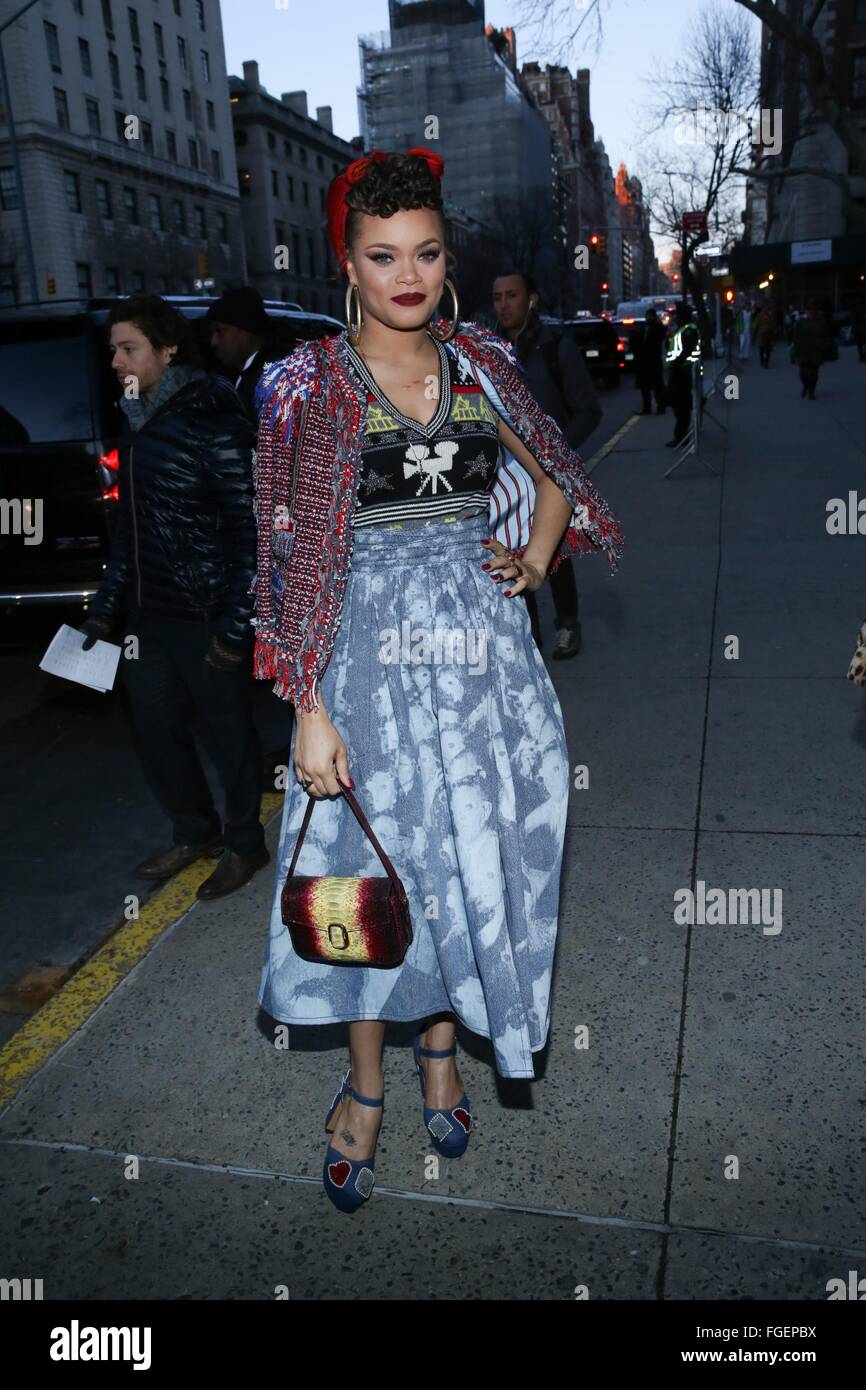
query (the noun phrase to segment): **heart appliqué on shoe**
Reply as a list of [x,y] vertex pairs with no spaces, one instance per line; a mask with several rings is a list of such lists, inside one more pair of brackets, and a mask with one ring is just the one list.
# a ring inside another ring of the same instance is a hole
[[345,1184],[351,1172],[351,1165],[349,1161],[344,1161],[330,1164],[328,1168],[329,1177],[336,1187],[342,1188]]
[[467,1133],[470,1131],[471,1121],[471,1115],[463,1107],[459,1107],[451,1111],[453,1116],[460,1124]]

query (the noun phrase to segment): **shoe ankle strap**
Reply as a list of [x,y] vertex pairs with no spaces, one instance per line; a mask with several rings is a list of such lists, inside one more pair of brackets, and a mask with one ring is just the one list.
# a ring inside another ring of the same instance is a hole
[[451,1048],[444,1050],[433,1050],[422,1047],[418,1048],[419,1055],[434,1058],[441,1058],[456,1055],[457,1049],[455,1043]]
[[364,1096],[357,1092],[352,1086],[348,1086],[348,1090],[353,1099],[362,1104],[373,1107],[383,1106],[384,1096],[378,1099],[372,1099]]

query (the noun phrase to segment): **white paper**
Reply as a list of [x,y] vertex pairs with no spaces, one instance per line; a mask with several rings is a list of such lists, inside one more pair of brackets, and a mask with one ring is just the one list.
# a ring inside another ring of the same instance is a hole
[[90,651],[81,651],[86,634],[63,623],[51,642],[39,666],[48,673],[79,683],[104,693],[113,687],[121,650],[120,646],[98,639]]

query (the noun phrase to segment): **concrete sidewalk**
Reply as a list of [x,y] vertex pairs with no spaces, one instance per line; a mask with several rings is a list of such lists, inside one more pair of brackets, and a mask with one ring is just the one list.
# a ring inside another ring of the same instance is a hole
[[[592,1299],[826,1299],[826,1281],[866,1267],[862,1123],[866,1062],[862,1022],[865,695],[844,679],[866,603],[863,537],[827,535],[826,502],[859,486],[864,474],[864,369],[849,350],[823,369],[816,402],[801,402],[796,374],[779,350],[769,372],[750,362],[740,373],[740,398],[727,408],[728,436],[707,425],[716,478],[692,460],[668,481],[670,417],[640,419],[593,475],[624,525],[627,546],[620,575],[609,580],[603,562],[578,561],[585,649],[575,661],[550,664],[567,724],[572,765],[587,765],[590,785],[571,794],[551,1038],[534,1084],[498,1082],[485,1041],[461,1031],[461,1067],[477,1123],[467,1154],[432,1174],[406,1029],[388,1032],[385,1107],[372,1201],[352,1219],[335,1212],[320,1187],[325,1111],[345,1067],[345,1029],[291,1029],[291,1051],[276,1050],[255,1003],[273,881],[272,868],[223,903],[198,904],[162,935],[0,1114],[5,1277],[44,1278],[45,1298],[271,1299],[282,1285],[293,1299],[572,1299],[581,1285]],[[761,923],[676,925],[674,894],[699,880],[712,888],[782,890],[782,930],[771,934]],[[589,1047],[574,1046],[579,1026],[589,1026]]]

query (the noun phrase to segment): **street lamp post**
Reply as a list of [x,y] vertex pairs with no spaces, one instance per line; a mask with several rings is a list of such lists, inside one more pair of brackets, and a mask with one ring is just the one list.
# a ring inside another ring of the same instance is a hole
[[34,303],[39,302],[39,295],[24,185],[12,108],[11,92],[9,87],[2,45],[2,33],[20,18],[38,0],[29,0],[8,20],[0,26],[0,88],[5,96],[6,110],[6,119],[9,135],[10,150],[15,174],[27,265],[31,289],[31,298]]

